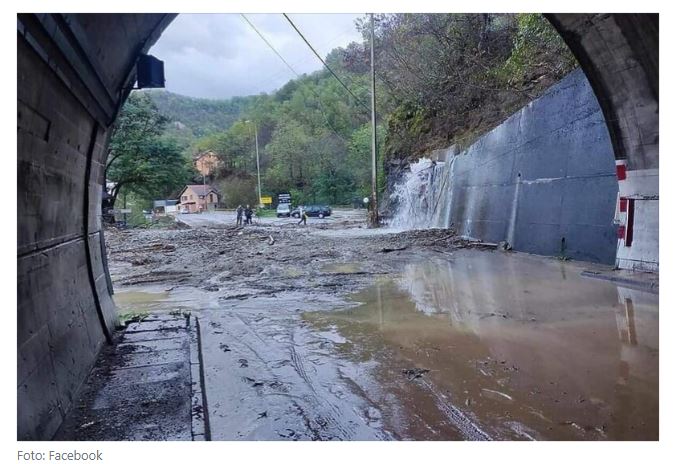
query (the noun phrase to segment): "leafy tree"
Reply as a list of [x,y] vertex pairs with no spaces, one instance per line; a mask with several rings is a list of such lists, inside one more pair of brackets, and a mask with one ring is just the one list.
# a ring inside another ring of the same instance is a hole
[[575,60],[560,36],[541,14],[517,14],[517,29],[511,53],[507,60],[494,71],[497,78],[509,84],[528,81],[528,73],[537,75],[532,77],[536,77],[549,75],[555,79],[563,77],[575,64]]
[[198,137],[226,130],[259,98],[264,98],[264,96],[236,97],[225,100],[216,100],[190,97],[179,95],[163,90],[150,90],[141,92],[150,96],[161,114],[165,115],[170,121],[179,123],[188,128]]
[[[467,145],[477,136],[498,124],[519,107],[536,97],[575,66],[572,55],[552,27],[541,15],[483,14],[395,14],[378,16],[376,23],[376,64],[380,79],[394,103],[389,120],[389,136],[385,150],[389,157],[402,158],[418,157],[428,151],[455,143]],[[366,35],[369,25],[363,21],[360,26]]]
[[268,172],[267,181],[281,189],[293,187],[302,189],[308,184],[311,171],[312,161],[309,156],[309,145],[310,139],[305,127],[294,119],[282,121],[274,132],[271,142],[266,146],[265,153],[271,158],[273,166]]
[[217,154],[221,162],[220,169],[221,167],[220,177],[226,177],[234,173],[242,172],[244,173],[255,167],[254,129],[251,123],[242,120],[238,120],[226,131],[213,134],[207,137],[201,139],[194,145],[198,151],[212,150]]
[[253,206],[258,204],[257,187],[256,180],[252,177],[242,177],[233,175],[215,182],[221,194],[221,202],[228,208],[235,208],[239,205],[249,205]]
[[113,207],[120,192],[123,188],[149,201],[155,198],[165,198],[182,186],[192,173],[189,163],[183,155],[181,148],[175,141],[161,136],[168,120],[161,115],[148,95],[134,92],[130,95],[115,125],[109,146],[108,158],[106,166],[106,179],[114,184],[108,206]]

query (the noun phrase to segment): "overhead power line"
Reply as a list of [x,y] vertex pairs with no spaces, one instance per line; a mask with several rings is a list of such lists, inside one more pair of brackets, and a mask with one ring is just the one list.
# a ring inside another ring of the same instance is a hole
[[[240,14],[242,17],[256,33],[265,43],[279,58],[298,78],[302,77],[283,57],[275,48],[255,26],[244,14]],[[307,87],[314,95],[316,99],[327,126],[335,135],[344,141],[348,142],[333,126],[330,122],[325,112],[320,95],[311,87]]]
[[[262,84],[265,84],[265,89],[268,84],[272,82],[276,82],[276,79],[282,75],[283,71],[280,71],[257,82],[253,85],[251,87],[256,89],[261,87]],[[339,34],[327,41],[323,42],[323,45],[333,44],[339,39],[343,37],[353,30],[351,26],[350,28],[344,30]],[[310,59],[314,61],[314,57],[307,57],[299,61],[292,62],[292,66],[300,66],[306,64]],[[352,83],[354,82],[350,79],[347,79]]]
[[367,111],[369,112],[370,108],[366,105],[357,97],[331,68],[319,54],[289,17],[286,13],[282,13],[285,18],[321,62],[324,66],[356,101],[359,104]]
[[242,17],[257,34],[267,45],[280,59],[296,76],[300,77],[300,75],[283,57],[274,47],[253,24],[244,14],[241,14]]

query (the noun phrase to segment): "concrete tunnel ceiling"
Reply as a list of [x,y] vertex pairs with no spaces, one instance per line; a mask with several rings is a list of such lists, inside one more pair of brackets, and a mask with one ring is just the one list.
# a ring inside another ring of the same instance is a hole
[[560,34],[578,61],[593,89],[605,117],[616,158],[627,160],[628,168],[633,170],[658,168],[658,141],[659,54],[658,14],[545,14],[547,18]]
[[[105,256],[100,211],[107,139],[110,128],[135,79],[134,68],[137,57],[151,48],[176,14],[19,14],[17,19],[18,143],[17,158],[18,205],[17,249],[18,269],[17,350],[18,439],[49,440],[59,427],[102,346],[115,328],[115,311]],[[573,52],[590,82],[604,114],[617,160],[625,160],[629,171],[658,169],[658,14],[546,14]]]

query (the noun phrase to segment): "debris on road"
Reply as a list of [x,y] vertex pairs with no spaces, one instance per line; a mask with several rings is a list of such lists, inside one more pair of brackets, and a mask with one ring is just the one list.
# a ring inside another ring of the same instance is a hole
[[[582,277],[577,264],[508,252],[509,245],[469,240],[448,229],[398,231],[360,227],[352,220],[311,222],[305,228],[281,221],[270,221],[239,228],[227,223],[213,225],[196,216],[190,229],[111,229],[106,235],[110,276],[120,292],[161,295],[151,306],[134,310],[156,314],[157,308],[191,312],[203,322],[205,381],[211,427],[217,440],[289,439],[294,440],[472,439],[592,439],[636,437],[657,437],[658,395],[653,394],[658,362],[658,348],[633,344],[630,351],[641,367],[630,370],[651,388],[634,388],[628,379],[618,379],[641,409],[626,416],[612,405],[611,388],[589,390],[588,385],[614,385],[617,379],[593,374],[611,371],[621,351],[614,350],[617,322],[626,324],[620,333],[654,325],[653,310],[633,312],[640,324],[627,324],[616,310],[616,292],[605,291],[608,283]],[[631,304],[638,304],[645,295],[632,293]],[[593,321],[582,325],[568,323],[573,318]],[[490,407],[499,408],[510,418],[491,413]],[[591,354],[600,347],[607,348],[599,358]],[[586,426],[555,425],[566,420]],[[565,350],[585,355],[560,356]],[[617,427],[619,421],[639,428]]]
[[411,368],[409,369],[405,369],[401,372],[406,376],[408,380],[414,380],[422,377],[422,376],[430,371],[429,369],[421,368]]

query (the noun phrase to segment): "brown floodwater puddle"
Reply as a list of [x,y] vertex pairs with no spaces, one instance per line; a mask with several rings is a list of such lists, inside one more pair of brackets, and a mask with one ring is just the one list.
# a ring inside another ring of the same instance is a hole
[[[376,360],[374,376],[388,401],[380,405],[386,425],[403,439],[456,439],[484,435],[494,439],[607,440],[658,440],[658,296],[607,282],[580,276],[582,264],[518,254],[457,252],[451,260],[408,264],[397,278],[383,279],[352,297],[360,306],[338,311],[305,313],[304,318],[320,330],[333,330],[350,341],[341,354],[357,361]],[[473,432],[462,426],[462,421],[470,421]]]
[[118,291],[113,295],[113,299],[118,309],[118,313],[140,313],[151,312],[163,309],[163,306],[169,297],[169,292],[164,290],[152,291],[147,290],[143,291],[134,290],[132,291]]

